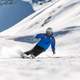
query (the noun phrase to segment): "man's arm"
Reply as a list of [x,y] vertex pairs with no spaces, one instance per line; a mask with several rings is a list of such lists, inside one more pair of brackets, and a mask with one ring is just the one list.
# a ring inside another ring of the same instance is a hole
[[44,34],[38,34],[34,37],[40,39],[44,37]]
[[53,54],[55,54],[55,39],[56,38],[52,37],[51,44]]
[[33,43],[34,42],[36,42],[40,41],[41,38],[43,38],[43,34],[38,34],[32,38]]

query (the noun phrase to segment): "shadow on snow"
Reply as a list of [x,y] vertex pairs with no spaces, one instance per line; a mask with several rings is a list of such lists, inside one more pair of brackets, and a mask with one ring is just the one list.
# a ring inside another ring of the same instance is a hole
[[[64,29],[60,31],[54,32],[54,36],[56,37],[60,37],[70,33],[74,31],[80,30],[80,26],[73,26],[65,28]],[[18,41],[30,43],[36,43],[37,41],[32,40],[34,39],[34,35],[30,35],[30,36],[19,37],[14,39],[16,41]]]

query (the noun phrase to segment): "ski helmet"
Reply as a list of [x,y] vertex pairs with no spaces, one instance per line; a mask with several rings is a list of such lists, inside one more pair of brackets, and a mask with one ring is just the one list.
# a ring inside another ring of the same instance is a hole
[[46,29],[46,33],[47,35],[51,35],[53,33],[53,29],[49,27],[49,28]]
[[48,32],[52,33],[53,31],[53,29],[49,27],[49,28],[46,29],[46,32]]

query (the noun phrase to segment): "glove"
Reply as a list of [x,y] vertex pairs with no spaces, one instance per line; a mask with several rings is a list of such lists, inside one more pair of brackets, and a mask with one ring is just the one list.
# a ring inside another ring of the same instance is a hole
[[53,54],[55,54],[55,49],[52,49]]

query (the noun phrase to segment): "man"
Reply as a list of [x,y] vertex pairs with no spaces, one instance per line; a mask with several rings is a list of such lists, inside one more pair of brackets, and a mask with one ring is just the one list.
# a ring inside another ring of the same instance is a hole
[[27,55],[32,55],[29,57],[33,58],[37,57],[39,54],[47,50],[50,45],[51,45],[52,51],[54,55],[55,53],[55,38],[54,37],[52,28],[47,28],[46,31],[46,33],[37,34],[35,38],[40,39],[39,41],[33,49],[29,51],[24,53],[24,55],[21,56],[24,58],[25,58],[25,53]]

